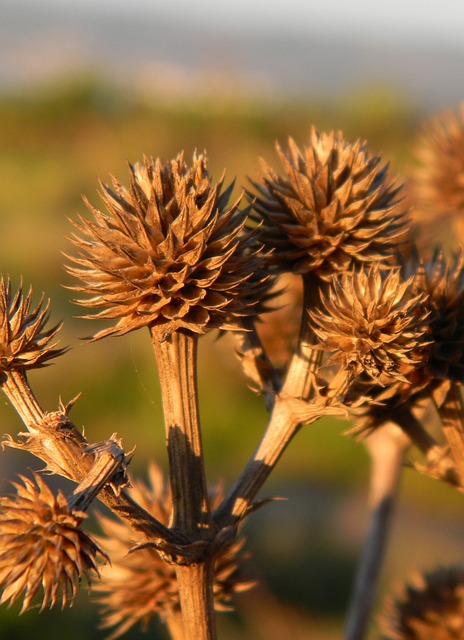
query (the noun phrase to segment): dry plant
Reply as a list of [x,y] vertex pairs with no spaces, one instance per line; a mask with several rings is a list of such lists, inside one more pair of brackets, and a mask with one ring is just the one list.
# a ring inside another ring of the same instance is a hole
[[[461,253],[451,258],[438,248],[431,256],[420,256],[409,234],[410,223],[399,184],[380,157],[370,153],[364,141],[346,141],[341,133],[319,133],[313,128],[307,146],[300,149],[292,139],[277,148],[280,172],[263,161],[262,172],[239,198],[231,203],[234,185],[210,179],[206,155],[194,155],[190,166],[181,153],[169,163],[148,157],[130,167],[127,187],[115,178],[100,184],[101,211],[86,201],[88,213],[75,220],[67,266],[79,304],[91,311],[85,318],[108,322],[88,339],[93,341],[147,328],[158,369],[164,409],[169,476],[166,480],[155,464],[150,467],[150,488],[127,476],[129,458],[115,433],[104,442],[91,443],[68,418],[74,400],[52,412],[41,408],[28,382],[28,370],[45,366],[65,351],[56,345],[60,325],[49,326],[49,303],[32,304],[32,289],[13,291],[8,277],[0,282],[0,385],[28,431],[4,438],[4,445],[27,451],[45,462],[44,471],[70,479],[76,486],[71,495],[53,494],[40,475],[14,483],[15,493],[0,499],[0,579],[3,587],[2,602],[22,600],[22,612],[39,599],[42,608],[72,601],[83,578],[94,584],[106,628],[111,628],[114,639],[139,622],[145,627],[154,615],[160,615],[172,639],[211,640],[217,637],[214,611],[230,607],[233,594],[254,585],[244,565],[247,558],[239,530],[245,519],[270,500],[259,499],[259,491],[298,430],[326,415],[348,416],[354,423],[351,433],[365,442],[372,456],[371,503],[372,517],[347,618],[345,639],[361,640],[365,635],[387,538],[389,520],[404,456],[415,448],[412,464],[421,472],[464,490],[463,406],[460,386],[464,369],[464,260]],[[197,341],[210,330],[233,331],[244,371],[253,389],[263,395],[269,416],[256,450],[226,494],[208,489],[204,465],[197,385]],[[433,143],[422,156],[427,166],[418,174],[431,208],[453,210],[463,202],[462,170],[453,184],[438,185],[441,160],[432,154],[433,144],[446,156],[447,144],[435,144],[439,136],[452,136],[453,163],[464,164],[464,129],[451,126],[431,129]],[[97,498],[119,519],[100,518],[103,535],[92,537],[82,528],[89,508]],[[441,440],[427,428],[425,408],[431,404],[442,422]],[[400,629],[393,638],[412,638]],[[259,322],[264,313],[269,315],[268,325]],[[100,560],[112,562],[100,569]]]

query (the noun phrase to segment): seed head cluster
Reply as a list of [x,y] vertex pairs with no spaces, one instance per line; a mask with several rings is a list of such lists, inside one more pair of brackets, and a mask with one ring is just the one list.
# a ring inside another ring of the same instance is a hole
[[286,151],[278,145],[277,150],[284,172],[280,175],[264,162],[262,183],[253,183],[257,194],[253,206],[259,217],[264,220],[262,242],[272,251],[271,259],[280,269],[302,274],[313,272],[325,279],[348,268],[353,261],[359,263],[385,260],[404,237],[406,218],[398,193],[399,189],[389,177],[386,166],[382,166],[380,157],[369,155],[365,144],[359,141],[352,143],[345,141],[341,133],[320,134],[313,128],[309,145],[301,151],[291,138]]
[[54,606],[60,599],[62,607],[73,601],[83,577],[89,581],[93,577],[98,577],[98,556],[106,557],[89,535],[79,527],[87,514],[80,511],[71,511],[64,495],[60,492],[56,497],[41,478],[36,473],[33,480],[20,476],[21,482],[13,483],[16,489],[16,495],[0,497],[0,583],[3,588],[0,604],[8,601],[12,604],[23,595],[22,611],[28,610],[38,593],[43,590],[40,610]]
[[170,162],[149,159],[130,167],[129,187],[124,187],[114,178],[112,188],[103,184],[101,198],[108,212],[104,213],[87,203],[95,221],[81,217],[75,225],[81,236],[74,235],[72,239],[79,251],[68,271],[84,283],[74,289],[90,296],[78,303],[100,311],[89,317],[117,320],[113,326],[96,334],[95,339],[110,335],[120,335],[143,326],[159,327],[164,335],[180,329],[202,334],[211,328],[234,329],[241,317],[255,315],[264,309],[267,293],[271,283],[264,269],[256,231],[246,229],[248,209],[239,209],[240,200],[229,206],[233,184],[223,191],[223,177],[214,185],[208,175],[206,156],[194,156],[192,166],[188,167],[182,153]]

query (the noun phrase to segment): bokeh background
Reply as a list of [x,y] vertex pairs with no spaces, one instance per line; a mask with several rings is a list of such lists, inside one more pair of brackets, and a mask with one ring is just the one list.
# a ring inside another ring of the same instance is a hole
[[[413,150],[417,131],[427,114],[458,105],[464,97],[464,7],[460,0],[372,3],[367,0],[317,2],[298,0],[177,1],[173,3],[143,0],[0,0],[0,270],[11,275],[15,287],[23,275],[25,285],[52,298],[52,320],[65,319],[62,341],[73,348],[54,365],[31,376],[32,384],[45,408],[56,409],[60,395],[65,402],[82,392],[72,416],[94,442],[117,431],[128,450],[137,445],[131,468],[135,475],[144,476],[149,458],[166,466],[160,396],[148,336],[143,332],[91,345],[78,339],[94,328],[75,317],[80,311],[70,303],[69,280],[62,268],[63,254],[69,251],[70,218],[84,212],[82,193],[97,204],[97,179],[112,173],[125,182],[126,164],[148,154],[168,159],[180,151],[208,150],[212,177],[218,177],[226,167],[228,179],[237,178],[237,192],[259,168],[259,155],[277,167],[273,142],[291,135],[303,146],[313,123],[319,130],[342,129],[348,138],[367,138],[371,151],[382,153],[394,171],[407,179],[414,161]],[[369,461],[363,445],[343,436],[347,423],[325,420],[300,432],[262,493],[287,497],[257,513],[245,527],[255,567],[263,585],[239,599],[239,613],[220,616],[221,639],[329,640],[341,637],[342,622],[366,525]],[[247,389],[230,339],[209,335],[201,344],[200,388],[207,470],[211,483],[231,483],[248,458],[260,436],[266,417],[262,402]],[[377,608],[381,609],[383,596],[416,570],[461,561],[464,548],[463,498],[448,488],[405,469]],[[0,611],[0,640],[33,638],[102,639],[95,606],[84,589],[73,609],[17,616],[18,607]],[[31,458],[9,449],[1,454],[0,483],[4,492],[17,471],[40,466]],[[1,431],[16,434],[22,425],[3,400],[0,406]],[[154,623],[149,637],[163,637],[163,630]],[[136,628],[127,638],[146,637]],[[373,624],[371,638],[379,637]]]

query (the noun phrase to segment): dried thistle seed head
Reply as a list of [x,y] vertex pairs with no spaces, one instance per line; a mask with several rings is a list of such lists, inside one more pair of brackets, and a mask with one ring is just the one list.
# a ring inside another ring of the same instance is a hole
[[441,568],[423,575],[417,575],[411,583],[404,586],[399,597],[387,599],[385,612],[379,620],[383,640],[461,640],[464,636],[464,570],[461,566],[449,568]]
[[143,326],[159,327],[165,335],[180,328],[200,334],[212,328],[232,329],[242,316],[254,316],[264,310],[271,282],[263,267],[261,245],[257,245],[257,232],[246,228],[249,209],[239,210],[240,199],[229,207],[233,184],[223,191],[223,176],[215,185],[209,179],[206,156],[194,156],[192,166],[188,167],[182,154],[165,165],[159,160],[148,159],[131,167],[128,189],[113,178],[113,188],[103,184],[101,198],[108,212],[104,213],[86,203],[96,221],[81,218],[75,225],[82,237],[75,235],[71,239],[79,251],[78,256],[70,259],[78,266],[68,267],[68,272],[80,279],[84,284],[73,288],[91,297],[77,303],[102,311],[87,317],[118,320],[115,325],[96,334],[95,339],[110,335],[120,335]]
[[[116,522],[100,515],[99,520],[106,537],[98,539],[111,557],[111,565],[104,568],[102,572],[102,581],[97,584],[93,590],[100,592],[99,601],[104,616],[103,628],[115,628],[110,638],[117,638],[133,626],[139,623],[146,629],[151,619],[158,614],[163,620],[179,611],[179,597],[174,566],[161,560],[156,552],[148,549],[139,549],[129,553],[137,543],[135,531],[122,522]],[[215,607],[218,610],[230,609],[233,593],[251,588],[255,583],[245,577],[242,566],[248,556],[243,551],[244,539],[240,538],[220,552],[216,558],[214,587]],[[168,524],[172,506],[171,493],[159,468],[152,464],[149,470],[150,488],[140,482],[132,481],[131,495],[141,506],[163,523]],[[218,506],[223,496],[217,491],[212,500],[212,507]]]
[[436,250],[432,257],[422,265],[413,257],[406,267],[416,271],[416,288],[428,295],[427,306],[430,310],[429,322],[432,345],[426,369],[427,375],[432,379],[449,379],[460,383],[464,382],[464,255],[462,251],[451,260],[447,260],[441,250]]
[[16,369],[37,368],[46,366],[51,359],[64,353],[67,349],[56,349],[57,342],[53,342],[61,327],[61,323],[47,329],[46,325],[48,321],[50,302],[44,303],[43,297],[35,308],[31,309],[33,291],[31,286],[27,295],[23,296],[22,285],[13,296],[11,289],[11,283],[9,278],[5,279],[2,275],[0,281],[0,372]]
[[312,326],[324,349],[330,352],[329,364],[339,364],[355,375],[365,373],[379,384],[390,384],[395,381],[408,382],[407,376],[424,363],[429,349],[426,320],[427,314],[424,305],[424,295],[413,292],[414,278],[402,280],[400,268],[386,269],[377,264],[370,267],[352,271],[334,279],[327,293],[321,297],[321,307],[309,312]]
[[417,168],[413,177],[415,199],[419,210],[429,216],[438,214],[457,213],[464,210],[464,102],[457,111],[450,110],[428,120],[424,125],[417,144],[416,154],[420,164]]
[[47,607],[53,607],[59,599],[62,606],[73,602],[82,578],[90,579],[98,575],[97,556],[107,557],[96,544],[79,526],[87,514],[80,511],[71,511],[64,495],[60,491],[56,498],[38,474],[34,474],[33,480],[20,476],[22,483],[15,483],[16,495],[0,497],[0,582],[3,588],[0,604],[10,601],[11,605],[24,594],[21,612],[27,610],[41,589],[43,593],[40,611]]
[[264,162],[264,173],[261,184],[253,184],[258,193],[253,208],[265,222],[261,239],[267,248],[272,249],[271,259],[281,269],[303,274],[313,272],[325,279],[336,273],[346,270],[352,262],[368,262],[384,260],[393,252],[405,235],[406,216],[398,195],[399,189],[389,177],[386,166],[382,166],[380,157],[368,155],[365,143],[359,141],[351,143],[344,140],[341,133],[320,134],[313,128],[309,145],[301,151],[291,138],[287,150],[276,147],[283,166],[283,175],[279,175]]

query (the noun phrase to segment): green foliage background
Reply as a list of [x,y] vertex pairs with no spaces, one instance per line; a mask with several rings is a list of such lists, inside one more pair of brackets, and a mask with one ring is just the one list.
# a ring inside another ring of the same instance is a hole
[[[320,130],[342,129],[347,138],[367,138],[371,151],[382,152],[395,171],[406,175],[414,137],[422,112],[384,89],[349,95],[333,104],[311,99],[296,102],[189,98],[173,101],[161,96],[137,97],[89,76],[72,78],[43,87],[0,95],[0,243],[1,269],[18,286],[21,273],[26,287],[32,284],[38,300],[42,291],[52,298],[52,320],[66,319],[61,342],[74,348],[50,368],[30,375],[32,384],[45,409],[56,409],[60,394],[65,402],[82,392],[72,416],[75,423],[84,425],[90,441],[105,439],[115,431],[123,437],[126,450],[137,447],[131,467],[134,474],[143,475],[150,458],[165,466],[164,433],[158,384],[148,335],[143,332],[90,345],[77,339],[95,328],[75,317],[80,311],[68,301],[72,294],[61,285],[72,284],[62,269],[63,253],[71,249],[65,236],[73,230],[67,218],[86,211],[80,196],[84,194],[97,205],[97,176],[106,181],[110,172],[124,182],[127,174],[126,163],[147,154],[169,159],[184,148],[188,159],[195,149],[207,149],[212,177],[219,177],[225,167],[229,180],[237,178],[236,194],[259,169],[259,155],[277,167],[273,141],[285,142],[289,134],[304,146],[312,123]],[[241,597],[240,613],[221,617],[221,639],[338,638],[366,520],[368,461],[363,445],[341,436],[348,425],[330,420],[303,429],[278,466],[264,493],[290,498],[264,508],[249,521],[246,531],[263,586]],[[266,417],[262,402],[249,391],[241,374],[231,338],[210,335],[202,340],[199,378],[207,470],[211,483],[232,482],[258,442]],[[384,591],[419,568],[430,568],[438,562],[457,561],[462,553],[462,498],[453,491],[407,470],[383,583]],[[70,640],[103,638],[95,607],[84,589],[73,610],[37,613],[33,611],[17,617],[18,607],[0,611],[0,638],[9,640],[66,638]],[[3,491],[16,472],[40,466],[32,459],[8,449],[2,453],[0,479]],[[2,432],[17,433],[22,428],[12,410],[2,400],[0,415]],[[155,625],[148,637],[163,637],[163,630]],[[137,629],[125,637],[146,637]]]

